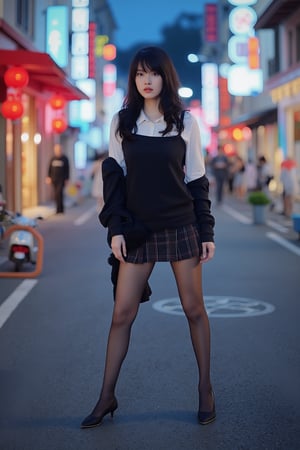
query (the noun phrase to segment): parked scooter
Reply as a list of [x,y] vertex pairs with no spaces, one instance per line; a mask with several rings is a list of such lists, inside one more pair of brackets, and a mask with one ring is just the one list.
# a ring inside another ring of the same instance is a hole
[[[8,248],[8,259],[13,262],[15,267],[15,271],[17,272],[21,271],[22,266],[24,263],[28,263],[35,264],[37,256],[38,248],[36,242],[32,233],[28,230],[16,230],[11,233],[9,237]],[[27,226],[35,228],[37,225],[37,220],[43,217],[38,217],[34,219],[26,217],[18,213],[15,215],[11,215],[9,212],[11,219],[11,223],[15,225]]]

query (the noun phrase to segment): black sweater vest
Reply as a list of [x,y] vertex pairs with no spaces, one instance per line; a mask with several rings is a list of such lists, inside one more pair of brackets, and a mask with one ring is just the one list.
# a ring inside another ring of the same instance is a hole
[[126,206],[131,213],[143,222],[152,231],[157,231],[167,228],[173,228],[197,222],[194,210],[193,198],[184,180],[184,169],[186,146],[181,136],[159,137],[136,135],[130,140],[123,140],[122,145],[127,169],[126,184]]

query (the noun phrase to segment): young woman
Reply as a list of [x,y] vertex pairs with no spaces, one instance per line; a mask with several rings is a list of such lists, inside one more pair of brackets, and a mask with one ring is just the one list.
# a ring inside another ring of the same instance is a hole
[[[100,215],[100,222],[108,226],[113,254],[119,263],[115,301],[107,348],[104,376],[99,399],[91,414],[82,421],[81,428],[89,428],[99,425],[105,415],[114,413],[118,406],[115,390],[122,363],[127,353],[132,325],[137,314],[143,290],[157,261],[169,261],[175,277],[182,306],[188,322],[193,347],[199,371],[199,402],[198,419],[201,424],[211,423],[216,417],[214,396],[210,376],[210,327],[204,304],[202,288],[202,263],[209,261],[214,255],[215,248],[213,235],[214,219],[210,211],[210,201],[208,197],[208,181],[206,177],[198,124],[189,112],[185,111],[178,95],[179,81],[174,65],[165,51],[157,47],[148,47],[139,51],[134,57],[130,68],[127,94],[122,108],[112,119],[108,160],[113,160],[123,172],[124,184],[118,184],[118,188],[124,189],[124,202],[120,208],[120,194],[105,197],[105,190],[111,190],[109,183],[110,177],[104,177],[104,207]],[[125,206],[128,214],[144,224],[149,232],[144,241],[136,246],[127,245],[122,217]]]

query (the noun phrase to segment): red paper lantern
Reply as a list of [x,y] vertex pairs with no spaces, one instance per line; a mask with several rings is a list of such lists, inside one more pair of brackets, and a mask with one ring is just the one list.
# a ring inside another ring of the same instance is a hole
[[4,79],[5,83],[8,87],[18,88],[22,88],[26,86],[28,84],[29,80],[29,76],[27,71],[22,67],[15,66],[8,69],[6,71],[4,75]]
[[2,114],[5,118],[13,120],[15,120],[19,118],[23,115],[24,109],[21,101],[20,100],[12,99],[14,100],[9,99],[11,100],[6,100],[2,105]]
[[57,133],[61,133],[65,131],[67,127],[67,123],[65,119],[63,118],[54,118],[52,122],[52,127],[53,131]]
[[66,102],[64,97],[60,95],[55,95],[50,99],[50,103],[51,107],[55,110],[63,109],[65,105]]

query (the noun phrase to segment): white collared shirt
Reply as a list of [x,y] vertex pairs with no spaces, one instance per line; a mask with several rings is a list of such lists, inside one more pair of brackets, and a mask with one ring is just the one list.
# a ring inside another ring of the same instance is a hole
[[[202,152],[200,133],[199,126],[194,116],[190,112],[185,112],[184,119],[184,129],[181,135],[186,144],[185,175],[185,182],[187,183],[203,176],[205,172],[204,158]],[[137,134],[147,136],[158,137],[162,137],[161,133],[166,127],[166,123],[163,116],[154,121],[150,120],[142,110],[137,122]],[[109,156],[113,157],[119,164],[122,168],[126,175],[126,165],[122,148],[122,139],[115,134],[118,124],[118,114],[115,114],[111,122],[109,146]],[[178,134],[176,128],[164,136],[174,136]]]

